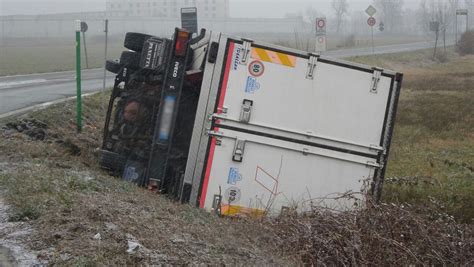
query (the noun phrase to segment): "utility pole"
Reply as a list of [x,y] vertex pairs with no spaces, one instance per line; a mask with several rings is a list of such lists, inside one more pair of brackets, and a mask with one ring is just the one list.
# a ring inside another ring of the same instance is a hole
[[105,19],[104,24],[105,40],[105,44],[104,61],[104,66],[103,83],[103,92],[101,93],[105,92],[106,86],[106,67],[108,43],[108,19]]
[[80,44],[81,26],[81,22],[80,20],[76,20],[76,117],[77,131],[80,133],[82,130],[82,103],[81,82],[81,49]]

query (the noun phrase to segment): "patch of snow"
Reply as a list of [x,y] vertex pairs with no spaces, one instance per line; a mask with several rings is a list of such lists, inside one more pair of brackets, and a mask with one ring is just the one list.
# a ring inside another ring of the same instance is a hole
[[101,240],[101,234],[100,233],[96,233],[98,234],[94,235],[93,239],[96,240]]
[[32,229],[29,224],[20,222],[8,222],[8,216],[9,206],[5,204],[2,198],[0,198],[0,245],[5,249],[0,250],[0,260],[0,266],[45,266],[38,261],[35,253],[26,249],[22,241],[22,240],[32,233]]
[[128,246],[127,253],[132,254],[138,250],[141,246],[142,245],[137,242],[133,241],[128,240],[130,241],[127,241]]

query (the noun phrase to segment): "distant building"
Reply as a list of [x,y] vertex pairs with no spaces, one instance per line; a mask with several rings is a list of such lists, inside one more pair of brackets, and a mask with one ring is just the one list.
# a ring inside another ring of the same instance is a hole
[[205,19],[221,19],[229,17],[229,0],[106,0],[106,12],[109,17],[122,16],[147,17],[157,17],[165,19],[176,19],[180,18],[180,9],[184,7],[196,7],[198,11],[198,17]]

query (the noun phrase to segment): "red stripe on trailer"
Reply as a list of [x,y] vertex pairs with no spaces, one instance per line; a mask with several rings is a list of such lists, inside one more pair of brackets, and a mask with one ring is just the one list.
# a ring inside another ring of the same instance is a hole
[[230,69],[233,57],[234,47],[236,45],[232,42],[230,42],[228,51],[227,55],[227,59],[224,76],[221,89],[221,92],[218,104],[218,113],[222,113],[222,108],[223,106],[226,93],[228,80],[230,71]]
[[[222,84],[221,91],[218,104],[217,112],[218,114],[222,113],[222,109],[226,93],[230,69],[233,57],[234,47],[235,44],[231,41],[227,53],[227,60],[223,79]],[[204,208],[206,197],[208,186],[210,174],[212,167],[213,160],[215,149],[216,144],[216,140],[213,136],[211,139],[211,143],[206,169],[200,200],[200,208]],[[219,128],[215,128],[216,132]]]
[[210,171],[211,171],[214,154],[216,144],[216,140],[215,137],[211,137],[211,143],[208,160],[206,169],[204,181],[201,195],[200,202],[200,208],[204,208],[206,197],[209,179],[210,175]]

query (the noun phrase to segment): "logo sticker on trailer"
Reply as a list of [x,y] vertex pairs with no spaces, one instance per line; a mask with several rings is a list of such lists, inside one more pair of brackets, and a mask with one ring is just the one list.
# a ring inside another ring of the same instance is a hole
[[261,61],[255,60],[250,63],[248,69],[250,74],[255,77],[259,77],[263,75],[265,69],[263,64]]
[[229,205],[231,203],[236,203],[240,200],[241,196],[241,192],[240,188],[234,186],[229,188],[225,191],[224,200],[224,201],[228,201]]
[[247,93],[251,93],[252,94],[256,91],[260,89],[260,83],[258,83],[256,78],[249,76],[248,76],[246,84],[245,92]]
[[238,168],[234,168],[232,166],[229,170],[228,178],[227,183],[232,185],[236,185],[237,183],[238,182],[242,180],[242,175],[239,173]]
[[241,60],[241,49],[240,47],[236,47],[236,49],[233,56],[232,64],[232,68],[233,70],[237,70]]

